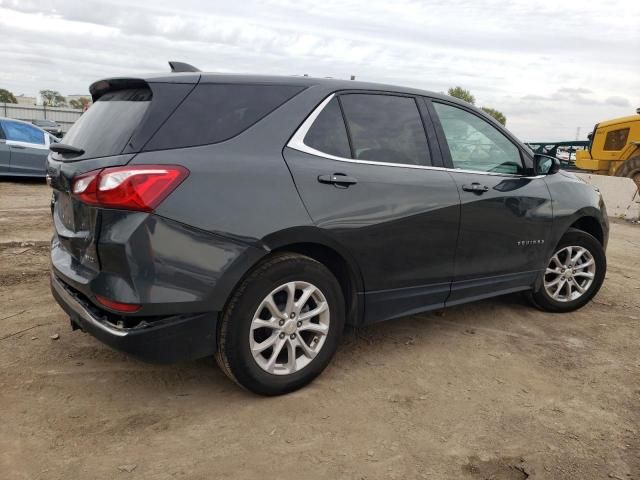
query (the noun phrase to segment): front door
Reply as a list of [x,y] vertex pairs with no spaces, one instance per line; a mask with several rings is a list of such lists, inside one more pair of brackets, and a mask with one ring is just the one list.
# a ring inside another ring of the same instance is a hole
[[459,199],[455,183],[445,170],[431,169],[432,159],[416,99],[410,96],[357,93],[343,93],[327,98],[300,128],[285,150],[285,157],[303,201],[315,224],[351,253],[361,268],[365,289],[365,315],[367,323],[443,306],[449,293],[458,227]]
[[533,176],[531,170],[523,162],[523,152],[506,134],[474,112],[450,104],[434,102],[433,106],[439,120],[442,148],[448,153],[452,176],[459,190],[461,202],[460,232],[456,256],[454,281],[448,305],[467,300],[524,289],[531,286],[545,264],[546,243],[551,236],[552,212],[550,194],[543,178]]

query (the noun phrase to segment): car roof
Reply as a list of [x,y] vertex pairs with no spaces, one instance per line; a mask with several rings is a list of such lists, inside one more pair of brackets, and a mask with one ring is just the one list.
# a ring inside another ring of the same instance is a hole
[[308,88],[318,86],[333,90],[363,90],[396,93],[423,96],[446,101],[472,110],[504,131],[526,151],[530,153],[531,149],[492,117],[477,107],[467,102],[442,93],[402,86],[363,81],[294,75],[289,76],[277,75],[246,74],[211,72],[179,72],[167,73],[144,74],[139,76],[116,77],[108,78],[94,82],[89,88],[94,102],[100,97],[105,86],[109,89],[109,84],[118,84],[116,83],[135,85],[159,83],[174,83],[187,84],[210,83],[236,83],[274,85],[297,85]]
[[318,86],[339,89],[356,89],[403,93],[407,94],[427,96],[442,99],[463,105],[470,106],[468,103],[446,95],[426,90],[394,85],[363,81],[293,75],[289,76],[281,75],[268,75],[208,72],[182,72],[180,73],[163,73],[126,77],[116,77],[108,78],[93,83],[92,87],[103,81],[132,80],[141,80],[148,83],[185,83],[189,84],[202,83],[240,83],[292,85],[297,85],[305,87]]

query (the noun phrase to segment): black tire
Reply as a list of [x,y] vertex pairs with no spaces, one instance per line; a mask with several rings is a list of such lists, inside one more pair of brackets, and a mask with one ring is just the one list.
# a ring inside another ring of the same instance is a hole
[[545,311],[557,313],[569,312],[580,308],[589,302],[598,292],[601,287],[605,277],[607,264],[605,253],[602,246],[598,240],[591,235],[583,231],[575,229],[570,229],[562,238],[554,250],[554,254],[566,247],[571,246],[577,246],[585,248],[591,255],[595,263],[595,270],[593,280],[591,284],[581,296],[571,301],[559,301],[553,298],[547,291],[544,286],[544,280],[541,284],[539,288],[531,293],[530,298],[535,306]]
[[[261,263],[243,280],[234,293],[223,313],[218,329],[217,362],[225,374],[243,388],[262,395],[280,395],[299,389],[313,380],[325,369],[336,351],[344,327],[345,317],[345,303],[340,285],[332,273],[322,264],[306,256],[290,253],[280,253]],[[295,281],[311,283],[321,291],[329,307],[330,324],[324,343],[310,363],[294,373],[279,375],[268,372],[258,365],[251,352],[249,339],[253,317],[261,303],[273,290],[286,283]]]
[[621,177],[625,177],[630,178],[634,180],[639,190],[640,190],[640,153],[628,159],[619,167],[615,173],[616,176]]

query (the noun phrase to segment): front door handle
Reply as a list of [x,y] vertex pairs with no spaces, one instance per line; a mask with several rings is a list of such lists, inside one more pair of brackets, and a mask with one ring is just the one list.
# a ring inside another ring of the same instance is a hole
[[488,191],[489,187],[480,184],[476,182],[475,182],[470,185],[463,185],[462,188],[465,191],[477,193],[483,193]]
[[10,148],[13,149],[26,149],[26,147],[25,146],[17,145],[10,145]]
[[335,173],[330,175],[322,175],[318,176],[319,183],[332,184],[336,186],[345,188],[349,186],[358,183],[356,178],[339,173]]

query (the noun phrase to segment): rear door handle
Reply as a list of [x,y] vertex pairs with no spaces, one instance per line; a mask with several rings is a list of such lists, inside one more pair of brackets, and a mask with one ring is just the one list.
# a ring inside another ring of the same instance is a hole
[[488,191],[489,187],[482,185],[478,183],[475,182],[470,185],[463,185],[462,188],[465,191],[477,193],[483,193]]
[[357,183],[357,179],[340,173],[335,173],[330,175],[322,175],[318,176],[319,183],[332,184],[339,187],[347,187]]

